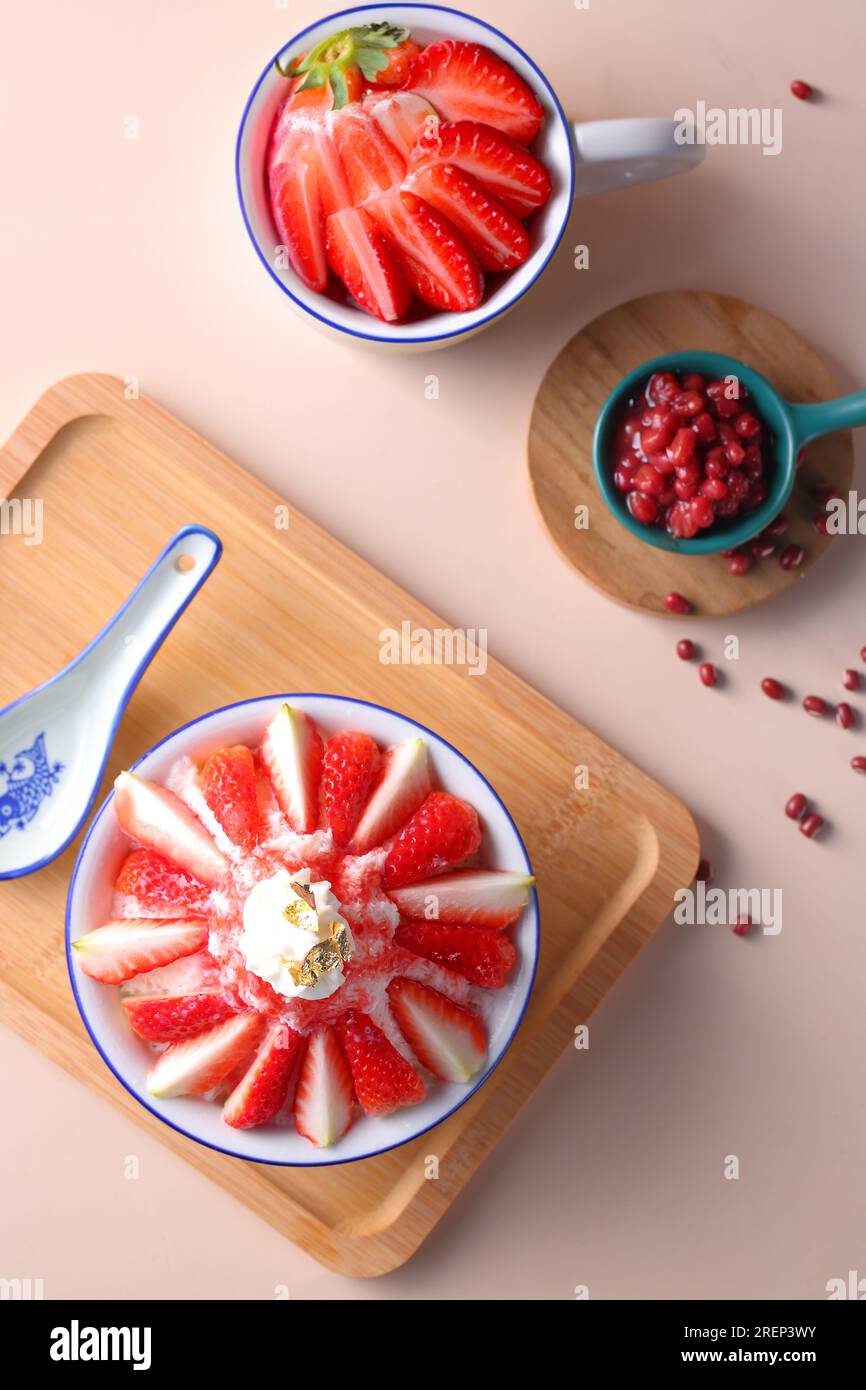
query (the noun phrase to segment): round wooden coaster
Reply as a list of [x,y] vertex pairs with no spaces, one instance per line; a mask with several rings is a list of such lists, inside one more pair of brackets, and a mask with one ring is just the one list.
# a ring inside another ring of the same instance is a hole
[[[797,583],[834,540],[816,533],[811,522],[820,509],[811,492],[826,484],[845,495],[851,485],[854,445],[849,431],[826,437],[807,446],[792,498],[784,511],[791,525],[777,544],[778,553],[789,543],[801,544],[806,554],[799,570],[783,571],[776,555],[756,563],[745,577],[732,577],[722,556],[683,556],[657,549],[635,538],[610,514],[596,486],[592,466],[592,436],[599,408],[621,377],[640,363],[662,353],[691,348],[735,355],[765,375],[789,401],[810,403],[843,394],[820,356],[789,326],[764,310],[734,298],[704,292],[668,291],[637,298],[600,316],[569,341],[547,370],[535,398],[529,430],[528,451],[531,482],[542,519],[564,556],[584,578],[615,601],[646,612],[669,616],[662,600],[673,589],[688,597],[702,616],[717,616],[746,610]],[[590,513],[587,528],[577,529],[575,509],[586,505]]]

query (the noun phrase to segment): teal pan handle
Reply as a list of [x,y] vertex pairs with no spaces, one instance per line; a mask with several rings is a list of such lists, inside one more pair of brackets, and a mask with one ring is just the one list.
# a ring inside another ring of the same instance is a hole
[[797,404],[788,406],[797,450],[817,437],[866,424],[866,389],[830,401],[807,405]]

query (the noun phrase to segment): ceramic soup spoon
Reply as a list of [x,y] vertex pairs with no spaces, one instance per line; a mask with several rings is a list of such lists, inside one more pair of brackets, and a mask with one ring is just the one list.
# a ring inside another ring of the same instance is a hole
[[[593,465],[598,486],[609,509],[633,535],[653,546],[684,554],[707,554],[735,548],[758,535],[784,508],[794,487],[799,451],[809,442],[823,435],[866,424],[866,390],[832,400],[807,405],[787,402],[765,377],[735,357],[707,352],[686,350],[653,358],[624,376],[606,400],[597,420],[593,442]],[[771,457],[766,478],[769,489],[766,499],[752,511],[726,522],[720,521],[691,539],[673,537],[663,527],[642,524],[630,515],[624,494],[615,487],[611,457],[611,444],[618,419],[632,394],[659,370],[677,373],[697,372],[714,379],[735,378],[747,389],[752,403],[771,435]]]
[[57,857],[76,835],[92,807],[120,718],[136,685],[172,627],[217,564],[223,546],[216,535],[201,526],[190,526],[178,531],[112,619],[78,656],[53,677],[0,712],[0,880],[31,874]]

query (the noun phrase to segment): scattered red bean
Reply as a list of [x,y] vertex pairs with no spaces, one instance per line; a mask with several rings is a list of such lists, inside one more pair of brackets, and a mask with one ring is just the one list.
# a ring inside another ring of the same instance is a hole
[[824,823],[824,818],[815,813],[811,813],[804,818],[800,823],[799,828],[802,834],[811,839],[822,830]]
[[682,615],[688,614],[692,612],[692,604],[680,594],[676,591],[672,591],[665,596],[664,601],[665,607],[671,612]]
[[736,923],[732,925],[732,931],[735,935],[742,936],[746,935],[753,925],[751,915],[747,914],[738,914]]
[[814,695],[807,695],[803,701],[803,708],[811,715],[815,717],[822,717],[827,713],[828,707],[826,701],[821,697]]
[[809,83],[799,79],[791,81],[790,88],[791,92],[796,98],[806,101],[810,100],[813,95],[813,88]]
[[711,861],[701,858],[696,875],[696,880],[704,883],[707,888],[711,887],[714,880],[714,867]]
[[850,765],[853,770],[862,773],[866,773],[866,756],[858,755],[851,759]]
[[717,683],[718,675],[716,668],[712,663],[704,663],[699,667],[700,678],[703,684],[710,687]]
[[746,574],[750,570],[752,563],[752,558],[750,554],[745,551],[739,551],[732,554],[728,560],[727,567],[730,574],[735,577],[740,577]]
[[676,645],[676,651],[681,660],[692,660],[696,653],[696,648],[694,643],[689,639],[682,639]]
[[761,540],[760,538],[751,544],[751,554],[755,560],[760,561],[768,558],[774,554],[776,547],[772,540]]
[[764,530],[761,534],[765,537],[776,537],[780,536],[786,532],[789,524],[787,517],[781,512]]
[[837,705],[836,710],[836,721],[843,729],[847,729],[851,727],[855,719],[854,713],[850,705],[846,702],[842,702]]
[[785,692],[784,686],[779,681],[774,678],[766,677],[761,682],[761,688],[764,694],[769,698],[773,700],[778,700],[782,698]]
[[780,567],[784,570],[790,570],[799,567],[804,558],[804,551],[802,547],[792,544],[785,548],[779,558]]
[[866,646],[864,646],[860,652],[861,661],[866,662]]
[[787,802],[785,806],[785,814],[790,818],[796,820],[800,819],[807,807],[807,800],[804,794],[798,792],[792,795]]
[[843,672],[842,682],[845,689],[852,691],[858,690],[860,686],[860,677],[857,671],[848,667]]

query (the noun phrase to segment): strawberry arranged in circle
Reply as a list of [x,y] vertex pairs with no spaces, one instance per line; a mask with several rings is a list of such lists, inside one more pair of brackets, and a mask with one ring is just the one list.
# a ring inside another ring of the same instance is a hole
[[347,732],[334,735],[325,743],[322,770],[322,796],[326,822],[332,831],[335,844],[339,847],[345,846],[351,837],[380,766],[381,757],[377,745],[369,735],[359,732]]
[[197,909],[203,910],[208,902],[209,890],[189,873],[164,855],[155,850],[142,848],[132,851],[124,861],[114,887],[118,893],[135,897],[140,903],[153,908],[177,907],[185,909],[194,914]]
[[317,827],[319,808],[319,788],[321,777],[323,744],[317,729],[305,713],[284,704],[268,726],[262,746],[262,759],[271,779],[277,800],[293,828],[299,833],[309,833]]
[[160,1098],[203,1094],[222,1084],[253,1052],[265,1032],[266,1022],[262,1016],[254,1013],[237,1014],[197,1034],[173,1043],[159,1055],[148,1076],[147,1089],[151,1094]]
[[465,869],[391,890],[389,896],[405,917],[476,926],[494,930],[503,930],[516,921],[529,902],[533,878],[525,874],[507,871],[480,869]]
[[480,304],[484,291],[483,271],[506,272],[522,264],[530,254],[530,237],[522,223],[550,197],[550,179],[543,165],[526,150],[543,122],[543,107],[511,66],[482,45],[446,39],[421,49],[404,28],[383,23],[350,28],[319,43],[313,50],[279,68],[292,83],[271,135],[267,173],[275,224],[291,268],[311,291],[326,292],[335,275],[358,305],[386,323],[404,320],[415,299],[435,311],[468,312]]
[[437,791],[431,793],[400,832],[390,849],[384,867],[383,879],[386,889],[396,888],[440,872],[460,863],[476,853],[481,845],[481,830],[477,814],[472,806],[446,792]]
[[484,1028],[475,1016],[439,992],[408,978],[397,977],[389,984],[388,993],[392,1010],[402,1033],[420,1062],[443,1081],[467,1083],[481,1068],[486,1060],[487,1044]]
[[345,1054],[332,1027],[317,1031],[310,1037],[302,1064],[294,1101],[294,1114],[297,1130],[317,1147],[327,1147],[337,1141],[351,1125],[355,1096],[352,1074]]
[[356,1097],[361,1108],[369,1115],[386,1115],[400,1107],[417,1103],[425,1098],[424,1082],[415,1070],[366,1014],[352,1010],[337,1023],[337,1030],[351,1070]]
[[503,933],[480,928],[414,920],[401,922],[395,936],[396,943],[418,955],[459,974],[473,984],[489,989],[498,989],[503,987],[516,958],[516,950],[511,941]]
[[206,946],[208,938],[208,922],[203,918],[189,919],[123,918],[112,921],[78,938],[73,944],[83,973],[103,983],[120,984],[137,975],[194,953]]
[[222,993],[215,991],[204,991],[194,994],[179,996],[129,996],[122,1000],[122,1006],[134,1031],[143,1039],[154,1042],[172,1042],[199,1032],[227,1018],[236,1012]]
[[272,1120],[286,1104],[290,1081],[303,1047],[303,1037],[283,1023],[279,1022],[270,1027],[262,1040],[253,1061],[224,1103],[223,1118],[233,1128],[249,1128]]
[[243,745],[218,750],[209,756],[201,769],[200,783],[206,802],[230,840],[243,849],[250,850],[258,843],[260,830],[255,766],[251,750]]

